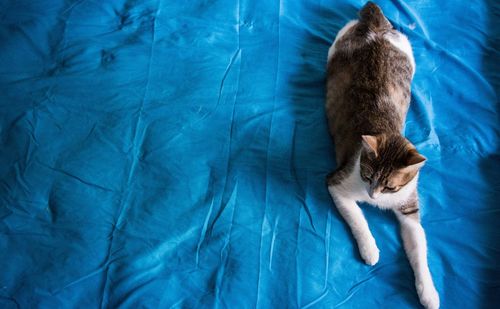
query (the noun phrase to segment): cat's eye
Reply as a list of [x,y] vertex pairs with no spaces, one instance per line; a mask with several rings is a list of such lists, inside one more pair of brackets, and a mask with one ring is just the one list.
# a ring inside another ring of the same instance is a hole
[[397,188],[395,187],[385,187],[384,189],[387,191],[393,192],[396,191]]

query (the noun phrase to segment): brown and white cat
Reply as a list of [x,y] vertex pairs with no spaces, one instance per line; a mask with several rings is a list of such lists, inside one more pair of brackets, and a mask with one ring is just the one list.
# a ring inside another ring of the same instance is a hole
[[381,208],[393,210],[400,223],[404,247],[415,275],[416,287],[422,305],[428,308],[439,308],[439,298],[427,264],[427,248],[425,234],[420,222],[417,188],[417,181],[420,169],[426,160],[401,133],[410,102],[410,86],[415,69],[415,64],[411,46],[406,36],[395,30],[377,5],[369,1],[359,13],[359,20],[353,20],[340,30],[328,54],[328,70],[326,111],[331,135],[334,138],[338,168],[327,177],[328,188],[338,210],[349,226],[357,242],[360,253],[365,262],[371,266],[379,261],[379,250],[369,229],[366,219],[356,202],[366,202]]

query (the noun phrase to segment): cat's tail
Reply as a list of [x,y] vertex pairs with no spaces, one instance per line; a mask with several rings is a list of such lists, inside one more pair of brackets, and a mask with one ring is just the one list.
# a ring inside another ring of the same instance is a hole
[[361,10],[360,9],[359,15],[360,19],[360,23],[365,25],[371,30],[375,32],[381,32],[392,29],[392,25],[391,24],[384,15],[380,7],[374,3],[369,0]]

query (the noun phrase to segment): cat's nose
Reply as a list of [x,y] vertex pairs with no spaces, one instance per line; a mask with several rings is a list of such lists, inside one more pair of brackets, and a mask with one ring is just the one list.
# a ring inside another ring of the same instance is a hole
[[375,192],[377,191],[373,188],[370,188],[368,192],[368,193],[370,197],[370,198],[375,199],[379,196],[380,192]]
[[370,198],[375,199],[379,196],[379,193],[371,192],[369,194]]

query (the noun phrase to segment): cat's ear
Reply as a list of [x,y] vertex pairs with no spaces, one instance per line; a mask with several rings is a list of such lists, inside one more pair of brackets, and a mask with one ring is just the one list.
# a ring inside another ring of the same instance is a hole
[[418,153],[416,149],[413,149],[409,150],[405,160],[405,165],[407,169],[417,169],[423,166],[426,160],[426,158],[419,153]]
[[376,157],[377,155],[378,157],[378,150],[377,152],[378,146],[378,141],[376,136],[368,135],[362,135],[362,139],[363,147],[367,150],[374,153]]

